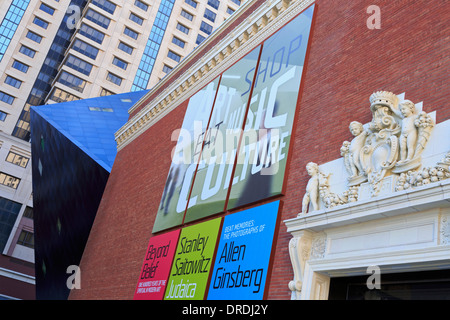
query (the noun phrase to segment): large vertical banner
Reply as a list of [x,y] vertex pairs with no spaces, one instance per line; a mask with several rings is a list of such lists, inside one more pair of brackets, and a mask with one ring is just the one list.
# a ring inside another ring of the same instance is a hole
[[261,46],[259,46],[223,73],[212,113],[209,127],[205,137],[205,141],[198,169],[192,189],[192,193],[186,213],[185,222],[192,221],[224,210],[228,190],[237,150],[239,138],[241,134],[247,109],[256,66],[260,52]]
[[183,222],[188,197],[193,177],[195,172],[202,147],[203,137],[208,125],[209,120],[220,78],[218,77],[204,88],[190,98],[182,126],[178,133],[179,134],[177,144],[172,155],[172,162],[163,192],[155,223],[152,232],[156,232],[179,225]]
[[190,99],[161,200],[153,230],[156,232],[272,197],[282,193],[292,132],[314,9],[312,5],[232,66]]
[[240,150],[238,154],[238,159],[227,208],[230,209],[261,200],[281,193],[283,185],[286,164],[295,114],[300,85],[310,31],[314,7],[311,6],[264,42],[255,82]]
[[215,219],[182,229],[171,270],[164,297],[165,300],[203,300],[211,268],[218,235],[221,226],[222,218]]
[[134,296],[134,300],[162,300],[165,290],[177,244],[180,230],[176,230],[171,232],[152,237],[149,242],[147,250]]
[[223,225],[208,293],[208,300],[256,300],[263,299],[265,290],[266,281],[274,236],[276,227],[280,201],[277,201],[226,216]]

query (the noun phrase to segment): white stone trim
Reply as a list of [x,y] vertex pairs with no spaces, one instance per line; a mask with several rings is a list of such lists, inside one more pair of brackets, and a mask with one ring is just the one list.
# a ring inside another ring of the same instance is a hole
[[450,179],[411,189],[394,192],[394,193],[323,210],[319,210],[284,221],[288,230],[293,236],[289,245],[289,251],[294,272],[294,278],[289,284],[289,288],[292,292],[291,299],[312,300],[328,298],[330,281],[331,277],[371,275],[366,272],[369,266],[378,266],[382,274],[431,270],[450,269]]
[[382,218],[396,216],[408,213],[413,213],[436,207],[450,208],[450,178],[439,182],[416,188],[396,192],[388,195],[372,198],[368,200],[355,202],[327,209],[322,209],[291,219],[284,221],[290,233],[303,230],[319,231],[335,227],[374,220]]
[[35,277],[4,268],[1,268],[0,266],[0,276],[1,276],[24,282],[35,285]]

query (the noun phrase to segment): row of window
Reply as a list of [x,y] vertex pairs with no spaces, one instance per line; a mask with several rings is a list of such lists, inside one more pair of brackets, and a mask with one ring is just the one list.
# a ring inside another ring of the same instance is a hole
[[0,23],[0,61],[1,61],[13,37],[24,14],[29,4],[30,0],[13,0],[10,5],[3,19]]
[[149,36],[137,71],[130,91],[143,90],[147,87],[159,49],[173,8],[175,0],[167,0],[161,2],[157,11],[153,25]]
[[[25,168],[28,164],[30,159],[29,158],[16,153],[12,151],[10,151],[7,156],[6,159],[7,162],[14,164],[23,168]],[[3,172],[0,172],[0,184],[15,189],[17,189],[21,179],[8,174]]]
[[[114,14],[116,8],[115,4],[107,0],[92,0],[91,3],[111,14]],[[149,7],[147,4],[140,0],[135,0],[134,5],[139,8],[145,11],[147,11]]]
[[[18,89],[21,87],[22,81],[9,75],[7,75],[4,82],[9,85]],[[24,73],[27,73],[30,66],[18,60],[13,60],[12,67]],[[19,50],[20,53],[29,57],[34,58],[36,51],[22,44]],[[28,30],[26,36],[29,39],[39,44],[40,44],[43,38],[42,36],[32,31]],[[44,29],[47,29],[50,23],[39,17],[35,16],[32,23]],[[0,92],[0,101],[4,102],[11,105],[16,98],[4,92]],[[41,2],[39,9],[44,12],[50,15],[54,15],[55,9]],[[4,121],[6,117],[6,113],[0,111],[0,121]],[[19,15],[19,12],[14,13],[17,17],[14,19],[18,19]],[[27,7],[27,2],[25,7],[19,9],[23,10]],[[12,15],[11,18],[15,18]]]
[[[204,32],[209,35],[210,34],[212,33],[213,27],[214,26],[212,26],[206,22],[202,21],[200,26],[200,30]],[[178,22],[176,29],[186,34],[189,34],[190,29],[182,24]]]

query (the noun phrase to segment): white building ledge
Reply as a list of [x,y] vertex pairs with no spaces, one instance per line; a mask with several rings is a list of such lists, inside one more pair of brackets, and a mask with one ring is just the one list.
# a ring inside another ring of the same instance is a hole
[[301,214],[296,218],[285,220],[288,232],[293,233],[305,230],[316,231],[358,223],[405,214],[419,212],[434,208],[450,208],[450,178],[442,181],[406,190],[395,192],[391,194],[346,204],[327,209],[322,209],[305,214]]

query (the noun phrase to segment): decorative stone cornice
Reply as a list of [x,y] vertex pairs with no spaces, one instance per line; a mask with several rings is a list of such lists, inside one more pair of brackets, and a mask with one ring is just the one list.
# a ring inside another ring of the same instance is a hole
[[444,180],[439,182],[429,184],[413,189],[404,190],[387,195],[374,198],[368,200],[349,203],[344,205],[326,209],[322,209],[290,219],[284,221],[287,227],[287,232],[293,233],[306,230],[316,232],[335,227],[341,227],[345,225],[349,225],[410,213],[418,212],[434,208],[450,208],[450,180]]
[[[255,0],[248,0],[207,39],[189,55],[185,58],[172,70],[172,74],[176,74],[177,70],[181,70],[193,61],[198,60],[190,68],[175,80],[168,76],[160,82],[129,110],[130,114],[136,113],[125,125],[116,132],[115,137],[119,151],[120,150],[196,92],[209,83],[237,61],[243,57],[272,34],[314,2],[314,0],[288,0],[274,1],[268,0],[251,13],[248,17],[231,32],[224,36],[223,33],[257,1]],[[207,54],[199,59],[198,54],[206,47],[221,37],[223,37]],[[150,96],[162,88],[166,88],[148,104],[144,105]]]

